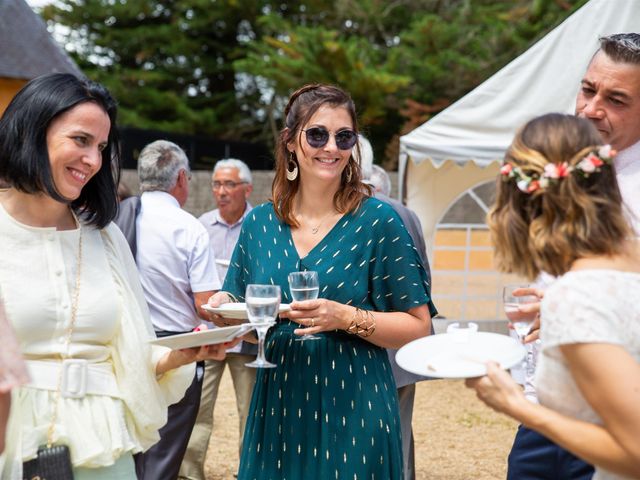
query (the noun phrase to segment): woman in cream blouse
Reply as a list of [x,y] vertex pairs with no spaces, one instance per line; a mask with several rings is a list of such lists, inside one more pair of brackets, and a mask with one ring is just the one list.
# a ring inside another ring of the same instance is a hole
[[136,478],[132,454],[145,450],[158,440],[158,429],[165,423],[167,406],[181,398],[193,377],[192,361],[205,358],[224,359],[224,345],[179,351],[157,347],[151,348],[147,341],[154,337],[134,263],[124,237],[112,222],[117,210],[116,189],[120,165],[114,100],[103,86],[65,74],[53,74],[37,78],[26,85],[11,102],[0,121],[0,175],[11,187],[0,192],[0,289],[8,320],[15,330],[32,382],[13,391],[4,457],[0,458],[0,478],[22,479],[22,463],[36,457],[39,446],[47,443],[50,427],[53,422],[53,442],[69,446],[75,479]]

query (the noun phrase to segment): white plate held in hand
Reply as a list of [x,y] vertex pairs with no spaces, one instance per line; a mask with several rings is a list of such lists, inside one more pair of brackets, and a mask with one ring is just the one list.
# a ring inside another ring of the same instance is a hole
[[433,335],[415,340],[402,347],[396,354],[396,360],[399,366],[410,372],[426,376],[440,378],[468,378],[481,376],[486,374],[485,362],[492,361],[497,362],[504,369],[510,368],[521,362],[526,353],[525,348],[516,340],[506,335],[484,332],[473,332],[463,339],[457,334],[452,333]]
[[253,329],[252,324],[243,324],[233,326],[204,330],[196,332],[192,332],[154,339],[149,342],[150,344],[165,346],[172,349],[181,349],[222,343],[230,341],[239,336],[243,335]]
[[[219,307],[212,307],[207,304],[201,306],[206,311],[220,315],[226,318],[240,320],[248,320],[248,315],[247,308],[245,303],[228,303],[220,305]],[[289,304],[281,304],[279,306],[279,314],[290,310]]]

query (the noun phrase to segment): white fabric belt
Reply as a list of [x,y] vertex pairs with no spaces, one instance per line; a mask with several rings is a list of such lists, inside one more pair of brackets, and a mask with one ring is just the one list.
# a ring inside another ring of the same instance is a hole
[[97,395],[104,395],[119,398],[120,394],[116,379],[111,365],[106,363],[96,364],[83,359],[66,359],[61,362],[29,360],[26,361],[31,381],[26,387],[55,391],[58,387],[60,369],[62,369],[61,396],[68,398],[81,398],[88,394]]

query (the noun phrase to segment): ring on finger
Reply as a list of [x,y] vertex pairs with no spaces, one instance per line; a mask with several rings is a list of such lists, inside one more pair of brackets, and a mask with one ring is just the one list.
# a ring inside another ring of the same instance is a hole
[[315,318],[311,318],[311,327],[314,327],[315,325]]

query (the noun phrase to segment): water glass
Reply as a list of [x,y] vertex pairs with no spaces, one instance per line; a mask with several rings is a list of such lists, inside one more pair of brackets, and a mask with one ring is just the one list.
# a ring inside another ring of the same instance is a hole
[[534,295],[514,295],[514,292],[520,289],[530,288],[530,285],[506,285],[503,290],[503,305],[507,317],[514,329],[520,341],[524,343],[524,339],[529,332],[533,322],[536,318],[537,312],[524,312],[520,311],[520,306],[525,304],[539,302],[538,298]]
[[[290,291],[293,300],[296,301],[312,300],[317,298],[319,294],[319,283],[317,271],[301,271],[299,272],[293,272],[288,275],[288,279]],[[307,340],[316,340],[322,338],[311,334],[305,334],[296,340],[300,341]]]
[[[526,336],[529,332],[533,322],[537,316],[537,312],[524,312],[520,311],[520,306],[525,304],[539,302],[538,296],[529,294],[519,295],[514,295],[517,290],[530,288],[530,285],[512,284],[514,285],[506,285],[503,289],[503,304],[505,313],[520,341],[523,345]],[[527,353],[522,362],[522,367],[526,373],[528,372],[531,361],[529,353],[531,349],[527,347]]]
[[268,330],[275,322],[275,319],[278,313],[281,297],[280,287],[275,285],[267,285],[251,284],[246,287],[245,298],[249,320],[255,327],[258,337],[258,354],[256,360],[245,365],[249,367],[260,368],[273,368],[277,366],[265,359],[264,348],[265,337]]

